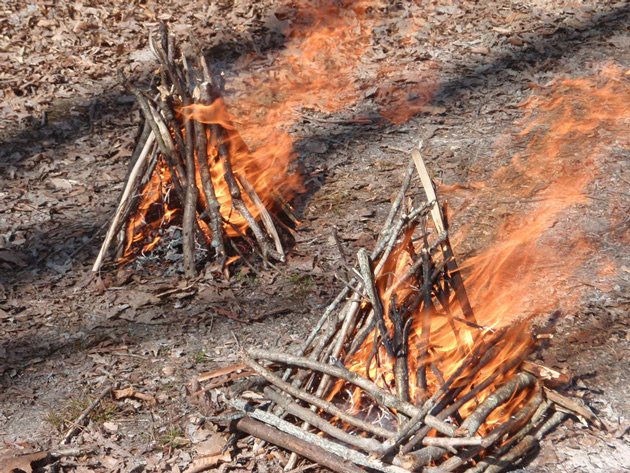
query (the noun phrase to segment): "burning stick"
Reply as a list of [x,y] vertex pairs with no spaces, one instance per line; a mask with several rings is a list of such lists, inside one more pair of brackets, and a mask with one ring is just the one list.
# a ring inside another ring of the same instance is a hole
[[[373,252],[358,251],[358,267],[348,269],[353,276],[325,312],[296,355],[252,348],[242,355],[245,364],[270,385],[262,388],[263,404],[246,404],[244,399],[234,399],[227,402],[249,416],[360,466],[380,471],[423,471],[446,472],[462,468],[472,459],[479,463],[481,458],[497,458],[485,466],[496,473],[506,459],[518,459],[537,443],[535,432],[544,427],[551,402],[542,397],[546,392],[531,366],[522,364],[533,348],[533,338],[519,324],[492,330],[476,323],[453,254],[437,200],[421,157],[417,151]],[[414,167],[419,169],[429,202],[404,204]],[[277,443],[299,454],[302,450],[282,440]],[[538,366],[542,378],[547,369]],[[558,398],[565,407],[570,404]]]
[[[160,65],[161,83],[158,96],[148,97],[123,79],[124,83],[136,98],[145,120],[148,138],[139,144],[144,147],[131,172],[119,205],[93,268],[98,271],[116,235],[123,249],[122,262],[128,262],[140,253],[153,249],[159,240],[161,231],[169,225],[181,225],[185,276],[193,278],[197,273],[197,249],[201,246],[209,250],[219,272],[223,270],[229,255],[226,240],[233,237],[245,237],[246,241],[251,241],[247,235],[250,230],[263,258],[284,261],[285,257],[280,237],[271,214],[276,209],[285,208],[297,185],[291,176],[286,176],[287,182],[278,189],[274,180],[286,172],[288,160],[293,159],[290,153],[263,159],[252,153],[241,137],[217,89],[213,86],[212,73],[198,46],[196,58],[192,59],[179,54],[165,27],[161,27],[158,41],[152,33],[149,38],[150,46]],[[263,175],[273,176],[269,181]]]

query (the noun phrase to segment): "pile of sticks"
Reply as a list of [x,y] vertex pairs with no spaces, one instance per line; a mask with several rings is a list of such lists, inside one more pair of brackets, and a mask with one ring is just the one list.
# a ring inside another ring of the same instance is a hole
[[[225,402],[240,413],[233,425],[237,429],[287,449],[309,459],[337,472],[358,473],[364,468],[387,473],[424,472],[498,472],[514,464],[534,448],[543,436],[566,417],[567,399],[557,394],[552,401],[544,384],[549,377],[524,359],[532,350],[531,336],[521,326],[494,330],[478,325],[459,275],[435,193],[418,149],[414,151],[404,182],[371,255],[360,249],[357,267],[347,269],[355,274],[321,317],[314,330],[295,355],[255,348],[243,351],[242,360],[263,387],[259,396],[225,395]],[[433,352],[438,334],[430,332],[438,315],[447,319],[440,327],[453,331],[456,340],[461,341],[467,332],[473,339],[465,350],[455,347],[451,351],[460,357],[448,374],[441,371],[441,355]],[[417,205],[406,198],[415,168],[419,172],[428,199]],[[403,270],[393,277],[392,263],[403,249],[413,255]],[[487,424],[488,417],[506,411],[499,423]],[[358,365],[356,354],[364,352]],[[440,311],[433,310],[433,304],[440,304]],[[428,224],[429,215],[433,221],[432,230]],[[458,301],[460,310],[450,306]],[[507,353],[506,361],[496,362]],[[526,347],[516,351],[517,344]]]
[[[285,257],[280,238],[271,215],[244,174],[235,172],[232,167],[230,151],[235,149],[248,153],[247,147],[231,122],[214,82],[213,76],[200,47],[192,60],[179,52],[166,28],[162,25],[158,41],[150,33],[149,38],[151,50],[159,62],[161,83],[155,96],[149,96],[129,83],[121,73],[121,80],[136,98],[145,121],[144,129],[133,154],[126,185],[121,199],[93,268],[97,272],[112,244],[117,237],[116,253],[119,257],[137,243],[131,239],[146,240],[154,239],[156,230],[148,227],[149,209],[143,206],[143,198],[150,192],[159,192],[165,208],[182,212],[184,270],[187,277],[194,277],[197,272],[195,261],[196,245],[202,242],[211,253],[220,270],[224,267],[227,256],[226,246],[228,231],[249,239],[242,231],[234,227],[221,211],[225,204],[219,201],[211,175],[213,166],[221,163],[225,182],[229,189],[229,202],[233,211],[244,218],[264,258],[284,261]],[[220,120],[201,120],[192,113],[185,115],[180,111],[195,105],[212,105],[218,109],[213,112]],[[159,179],[157,189],[147,189],[148,182],[162,169],[168,171],[168,179]],[[166,218],[163,211],[152,220]],[[139,219],[130,218],[139,213]]]

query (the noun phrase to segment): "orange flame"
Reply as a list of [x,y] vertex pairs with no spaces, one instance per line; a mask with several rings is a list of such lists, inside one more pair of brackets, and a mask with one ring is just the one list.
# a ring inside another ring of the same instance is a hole
[[[226,104],[220,99],[209,105],[197,105],[181,108],[181,114],[208,124],[217,123],[229,131],[225,144],[229,146],[235,174],[241,173],[249,180],[266,206],[271,205],[278,194],[288,200],[300,187],[299,180],[287,171],[294,157],[292,141],[286,131],[298,120],[302,119],[302,109],[329,113],[338,112],[373,94],[379,114],[393,122],[400,123],[419,111],[428,103],[436,88],[435,81],[418,77],[416,65],[408,65],[412,70],[406,71],[383,64],[374,69],[362,68],[362,54],[374,54],[374,28],[385,26],[380,11],[387,6],[378,0],[340,1],[316,0],[289,12],[284,30],[285,40],[282,49],[271,52],[268,57],[249,55],[240,63],[247,65],[247,70],[236,70],[227,78],[226,99],[235,118],[228,111]],[[142,201],[127,239],[127,255],[139,242],[150,241],[144,249],[154,245],[158,229],[144,224],[148,221],[162,221],[166,203],[156,201],[154,188],[168,188],[170,181],[166,167],[161,161],[158,166],[165,169],[153,178],[143,191]],[[247,229],[243,218],[232,210],[228,189],[221,179],[224,170],[219,159],[210,167],[223,217],[230,223],[224,228],[231,237]],[[412,18],[400,18],[397,25],[401,43],[408,43],[423,20]],[[259,213],[243,192],[243,197],[255,218]],[[169,219],[174,224],[181,217],[178,211]],[[208,238],[210,231],[201,220],[200,225]],[[356,117],[356,122],[364,122],[366,118]],[[200,191],[200,200],[204,205],[204,196]]]
[[[531,350],[532,340],[522,323],[537,315],[546,315],[555,309],[575,310],[585,291],[580,279],[585,270],[596,277],[588,283],[606,289],[612,272],[610,260],[600,252],[605,246],[603,236],[612,239],[611,235],[587,236],[583,214],[588,218],[602,206],[612,221],[620,218],[618,206],[607,207],[595,194],[601,167],[606,164],[612,146],[629,147],[627,130],[630,119],[630,83],[621,69],[608,66],[596,79],[577,79],[557,81],[550,89],[535,95],[522,105],[526,112],[520,137],[530,139],[526,151],[515,156],[509,165],[496,171],[490,181],[474,186],[474,204],[476,208],[487,206],[489,214],[501,199],[509,201],[515,212],[501,223],[496,236],[496,243],[480,254],[467,261],[465,283],[479,324],[496,330],[505,327],[508,341],[500,346],[490,363],[472,377],[465,369],[453,384],[463,386],[460,396],[499,373],[490,386],[461,407],[458,412],[465,417],[497,387],[510,378],[519,366],[514,362],[509,370],[504,367],[514,360],[519,361]],[[457,337],[443,309],[439,306],[432,308],[430,337],[429,362],[437,364],[435,372],[427,371],[430,395],[443,383],[435,375],[439,371],[445,380],[458,369],[488,331],[462,326]],[[357,352],[346,360],[349,369],[372,379],[384,388],[395,391],[394,361],[381,346],[376,357],[370,355],[376,335],[374,331]],[[402,307],[417,287],[397,287],[396,283],[411,263],[410,234],[406,234],[376,279],[387,312],[393,288]],[[415,312],[408,353],[410,391],[412,399],[418,395],[416,368],[422,336],[422,313]],[[531,394],[526,389],[488,418],[482,432],[506,420]],[[353,412],[361,409],[361,391],[353,390]],[[615,241],[618,247],[628,240],[626,234]],[[336,386],[329,396],[334,397],[341,386]],[[392,323],[386,319],[388,330],[392,331]]]
[[[205,124],[221,126],[223,133],[221,141],[207,131],[209,169],[216,196],[220,206],[219,210],[224,220],[223,231],[232,238],[245,233],[248,227],[247,221],[241,214],[233,210],[232,198],[226,181],[223,177],[225,173],[224,160],[219,157],[219,147],[226,146],[234,175],[249,182],[266,208],[272,210],[276,208],[278,197],[289,201],[301,187],[300,177],[288,169],[294,157],[291,140],[286,133],[275,131],[274,136],[275,140],[264,147],[251,151],[240,136],[223,100],[219,98],[209,105],[198,104],[182,107],[178,110],[184,120],[196,120]],[[175,202],[175,198],[171,193],[173,185],[171,171],[161,156],[156,167],[160,172],[155,172],[142,191],[136,213],[127,229],[124,263],[134,255],[138,244],[142,244],[142,252],[151,251],[160,240],[159,230],[168,226],[181,216],[181,206]],[[195,175],[201,209],[207,205],[199,171],[199,157],[195,156],[197,171]],[[255,219],[261,214],[260,207],[253,202],[245,190],[241,189],[241,197]],[[212,237],[210,227],[198,217],[198,223],[209,243]]]
[[[585,291],[584,274],[597,275],[611,263],[603,253],[606,230],[596,236],[588,219],[595,214],[599,218],[608,213],[612,219],[615,209],[607,206],[603,197],[597,194],[604,176],[600,175],[601,167],[606,164],[612,146],[628,146],[627,129],[630,119],[630,109],[626,105],[630,96],[630,84],[620,69],[610,66],[594,79],[567,79],[559,81],[546,93],[535,95],[522,105],[527,111],[520,137],[531,137],[525,153],[516,155],[509,166],[499,169],[483,189],[486,194],[477,201],[512,201],[515,208],[522,207],[525,212],[517,212],[503,222],[497,232],[497,243],[467,262],[471,269],[467,283],[473,303],[505,324],[517,318],[548,313],[556,309],[575,310]],[[605,276],[588,281],[603,290],[610,289],[610,280]]]

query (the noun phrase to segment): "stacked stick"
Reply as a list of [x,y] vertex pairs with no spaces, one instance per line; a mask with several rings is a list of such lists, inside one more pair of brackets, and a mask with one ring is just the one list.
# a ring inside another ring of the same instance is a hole
[[[124,192],[92,271],[98,271],[110,246],[118,238],[117,254],[132,245],[130,238],[144,236],[129,230],[131,217],[138,212],[143,190],[154,174],[162,166],[167,167],[170,178],[162,184],[163,199],[182,212],[184,270],[187,277],[194,277],[197,273],[195,262],[196,244],[204,241],[221,271],[226,261],[226,229],[248,238],[222,214],[211,174],[213,164],[222,163],[223,177],[229,189],[231,207],[246,220],[263,257],[283,261],[285,257],[280,239],[271,216],[245,175],[236,173],[232,168],[230,149],[240,149],[247,153],[247,147],[232,124],[213,82],[213,76],[199,47],[194,59],[188,58],[177,49],[173,39],[162,25],[157,42],[151,33],[149,39],[151,50],[159,62],[161,83],[158,94],[151,97],[134,87],[121,75],[121,80],[136,98],[145,120],[144,129],[134,152]],[[216,113],[221,117],[220,122],[201,121],[192,114],[184,115],[181,110],[193,105],[213,105],[223,108]]]
[[[295,355],[253,348],[242,353],[244,363],[262,380],[264,400],[254,404],[242,397],[226,398],[227,403],[242,413],[234,427],[317,462],[333,471],[359,473],[362,467],[388,473],[417,472],[498,472],[512,465],[534,448],[543,435],[566,417],[546,396],[539,377],[522,369],[533,344],[521,326],[493,331],[477,324],[457,269],[440,209],[419,151],[415,151],[400,191],[370,256],[364,249],[358,252],[358,266],[347,269],[355,275],[323,314],[310,336]],[[440,305],[441,316],[448,318],[447,326],[461,342],[464,327],[473,338],[448,376],[440,370],[440,357],[429,348],[435,333],[431,332],[434,303]],[[406,197],[416,166],[428,197],[426,203],[415,205]],[[401,247],[413,254],[404,271],[392,279],[390,267]],[[495,425],[486,425],[487,418],[508,408],[510,413]],[[374,374],[374,365],[387,370],[386,359],[393,372],[390,376]],[[392,284],[390,301],[383,301],[383,283]],[[366,367],[357,369],[356,354],[367,349],[369,354],[361,358]],[[496,357],[514,352],[498,365]],[[525,349],[514,350],[515,344],[524,343]],[[426,222],[432,216],[433,232]],[[458,301],[460,310],[450,306]]]

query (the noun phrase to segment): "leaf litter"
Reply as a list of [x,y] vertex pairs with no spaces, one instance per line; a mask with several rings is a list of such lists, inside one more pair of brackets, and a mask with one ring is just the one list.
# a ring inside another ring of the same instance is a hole
[[[0,7],[0,172],[4,185],[0,191],[0,372],[2,376],[0,436],[10,450],[0,456],[0,468],[19,468],[24,471],[202,471],[207,469],[281,472],[288,455],[272,447],[249,452],[245,439],[238,440],[238,448],[221,453],[227,434],[199,415],[201,407],[186,391],[191,380],[204,373],[218,383],[240,374],[237,342],[289,350],[311,330],[314,316],[336,291],[339,256],[329,241],[331,227],[337,225],[348,254],[370,245],[403,172],[400,148],[410,149],[424,134],[430,138],[425,151],[444,190],[458,184],[462,190],[449,195],[462,223],[480,218],[471,181],[482,179],[520,146],[505,138],[521,115],[517,105],[535,89],[550,84],[557,76],[583,77],[609,61],[627,65],[627,24],[605,20],[596,28],[583,27],[624,6],[622,2],[512,2],[509,7],[491,1],[375,3],[379,16],[370,43],[352,76],[357,102],[332,114],[318,109],[316,99],[295,110],[300,118],[291,125],[302,167],[312,173],[310,194],[300,202],[302,222],[288,264],[279,271],[261,268],[258,276],[243,265],[227,285],[208,276],[189,284],[176,269],[167,275],[150,259],[138,270],[105,271],[97,288],[88,271],[124,181],[139,116],[133,101],[117,84],[116,67],[146,85],[156,69],[145,38],[163,20],[176,35],[198,34],[204,40],[214,64],[225,72],[228,91],[234,94],[251,74],[270,72],[291,31],[297,2],[216,1],[206,5],[177,2],[56,2],[7,0]],[[609,396],[584,390],[584,396],[601,411],[611,433],[600,441],[578,426],[567,426],[554,433],[531,468],[538,471],[570,464],[574,471],[612,471],[629,460],[627,373],[619,369],[630,345],[626,306],[604,301],[558,323],[559,347],[544,351],[545,364],[573,372],[584,386],[600,386]],[[97,394],[107,382],[117,383],[119,396],[108,399],[108,416],[93,416],[72,441],[70,454],[47,457],[62,439],[49,420],[52,413]],[[500,205],[477,229],[490,228],[503,209]],[[479,244],[489,240],[493,232],[480,230],[474,239]],[[37,464],[48,457],[51,466]],[[401,123],[392,127],[385,118]]]

